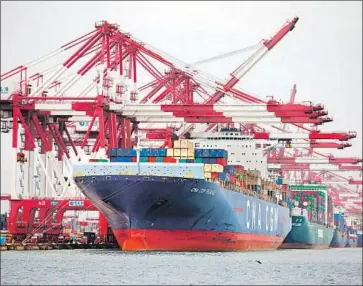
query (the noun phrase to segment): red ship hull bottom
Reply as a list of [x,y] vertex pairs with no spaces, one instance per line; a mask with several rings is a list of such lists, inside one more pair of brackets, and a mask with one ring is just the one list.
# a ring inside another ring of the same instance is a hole
[[328,244],[315,244],[313,245],[301,243],[282,243],[279,248],[280,249],[326,249],[330,248],[330,245]]
[[346,246],[346,244],[333,244],[335,245],[330,245],[331,248],[345,248]]
[[220,251],[261,250],[273,250],[278,248],[283,241],[283,237],[244,233],[224,232],[202,231],[167,230],[133,229],[125,229],[121,230],[112,230],[120,248],[125,251]]

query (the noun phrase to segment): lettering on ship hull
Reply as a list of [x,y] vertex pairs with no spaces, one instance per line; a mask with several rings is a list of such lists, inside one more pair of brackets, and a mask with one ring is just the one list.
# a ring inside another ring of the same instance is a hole
[[248,200],[247,201],[246,224],[247,229],[254,230],[262,230],[264,227],[266,231],[271,232],[278,230],[278,208],[276,207],[270,206],[266,206],[265,213],[265,224],[263,227],[262,222],[262,212],[261,203],[256,202]]

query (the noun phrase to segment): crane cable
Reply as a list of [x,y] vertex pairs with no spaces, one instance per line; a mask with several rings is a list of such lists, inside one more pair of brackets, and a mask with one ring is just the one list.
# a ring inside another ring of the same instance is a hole
[[222,59],[236,55],[247,51],[255,49],[262,44],[257,44],[252,46],[240,49],[239,49],[229,52],[216,56],[199,61],[192,63],[193,66],[197,66],[200,65],[214,61]]

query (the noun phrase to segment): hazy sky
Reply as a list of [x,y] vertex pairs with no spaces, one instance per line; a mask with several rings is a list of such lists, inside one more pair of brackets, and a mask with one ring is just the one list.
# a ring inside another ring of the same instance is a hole
[[[239,83],[238,87],[263,97],[273,95],[279,99],[288,100],[291,88],[296,82],[298,91],[296,101],[310,100],[316,103],[323,103],[335,121],[322,127],[324,131],[358,131],[358,138],[352,141],[354,147],[338,152],[339,156],[362,156],[362,2],[357,2],[224,2],[100,2],[30,2],[1,2],[1,73],[30,61],[59,47],[63,44],[93,30],[95,21],[106,20],[119,23],[122,30],[128,31],[145,42],[187,62],[193,62],[237,49],[256,44],[262,39],[273,35],[286,21],[296,16],[301,17],[295,29],[280,43]],[[244,57],[237,56],[226,61],[220,61],[199,67],[209,73],[224,79],[241,63]],[[4,165],[9,159],[7,155],[9,140],[2,135],[1,160],[2,192],[6,192],[4,178],[11,178]]]

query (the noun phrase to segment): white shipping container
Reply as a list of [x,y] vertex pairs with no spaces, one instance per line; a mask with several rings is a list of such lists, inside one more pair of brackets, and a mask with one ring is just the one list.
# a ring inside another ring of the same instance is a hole
[[173,157],[174,156],[174,152],[172,151],[175,151],[171,148],[170,148],[168,149],[167,150],[167,157]]
[[205,172],[204,175],[205,178],[211,178],[211,173],[209,172]]
[[194,158],[195,153],[194,155],[194,149],[187,149],[187,156],[190,157]]
[[181,155],[181,149],[174,149],[174,150],[173,154],[174,152],[173,156],[176,157],[180,157]]
[[210,164],[205,164],[204,167],[204,172],[211,172],[212,169]]
[[184,157],[186,158],[188,155],[188,150],[186,149],[181,149],[180,155],[181,153],[181,155],[179,156]]
[[223,168],[224,169],[222,165],[218,164],[212,164],[211,168],[211,172],[223,172]]
[[175,142],[174,140],[174,148],[176,149],[180,149],[181,148],[181,144],[180,140],[176,140]]

